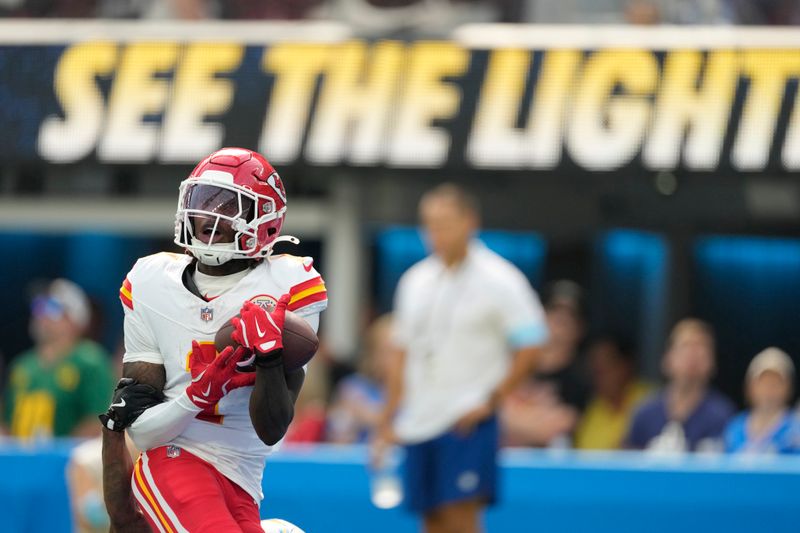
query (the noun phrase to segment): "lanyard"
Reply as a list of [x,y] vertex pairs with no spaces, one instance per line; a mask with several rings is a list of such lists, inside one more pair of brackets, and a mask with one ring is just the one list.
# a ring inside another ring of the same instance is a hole
[[444,267],[435,281],[435,285],[425,307],[428,311],[423,325],[424,329],[422,335],[424,359],[433,377],[435,377],[435,370],[441,362],[441,354],[447,341],[455,330],[455,315],[461,307],[468,283],[466,259],[455,271],[448,272]]

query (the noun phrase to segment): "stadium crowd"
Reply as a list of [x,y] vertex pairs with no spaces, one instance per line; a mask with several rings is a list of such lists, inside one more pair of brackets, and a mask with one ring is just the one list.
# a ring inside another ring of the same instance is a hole
[[[608,333],[587,338],[581,287],[571,281],[561,280],[548,284],[542,295],[549,335],[535,372],[506,399],[500,409],[502,443],[507,446],[591,449],[644,449],[660,452],[698,451],[703,452],[792,453],[800,452],[800,422],[791,406],[795,371],[792,359],[778,348],[768,347],[753,356],[743,384],[748,410],[737,414],[735,404],[712,386],[716,363],[714,331],[707,323],[690,317],[680,321],[671,330],[662,360],[663,385],[639,378],[636,355],[625,339]],[[5,384],[2,433],[23,439],[46,439],[54,437],[90,437],[100,432],[95,416],[106,409],[113,376],[120,373],[121,352],[114,358],[86,336],[92,307],[81,289],[67,280],[54,280],[32,300],[30,330],[35,346],[11,360]],[[325,350],[324,342],[312,365],[297,404],[296,415],[285,440],[290,443],[328,442],[341,444],[368,443],[381,418],[391,354],[392,315],[377,317],[365,331],[362,352],[353,365],[336,362]]]
[[[597,450],[636,449],[658,452],[708,452],[795,453],[800,451],[800,421],[791,406],[795,369],[791,358],[779,348],[768,347],[753,356],[743,384],[748,409],[738,414],[735,404],[712,386],[716,363],[714,332],[709,324],[694,318],[681,319],[672,329],[661,362],[664,384],[652,383],[638,377],[636,355],[625,340],[610,333],[586,338],[580,286],[564,280],[551,283],[543,294],[549,337],[536,371],[503,403],[500,412],[503,444],[509,446],[591,449]],[[384,314],[372,323],[365,337],[364,350],[356,370],[335,382],[330,375],[343,373],[330,362],[312,367],[309,386],[301,393],[297,418],[287,438],[293,442],[367,443],[380,415],[387,371],[392,316]]]
[[228,0],[1,0],[0,15],[11,17],[27,17],[198,20],[204,19],[261,20],[327,19],[348,23],[364,31],[443,30],[468,22],[580,23],[689,24],[800,25],[800,5],[794,0],[572,0],[565,1],[541,0],[265,0],[258,1]]

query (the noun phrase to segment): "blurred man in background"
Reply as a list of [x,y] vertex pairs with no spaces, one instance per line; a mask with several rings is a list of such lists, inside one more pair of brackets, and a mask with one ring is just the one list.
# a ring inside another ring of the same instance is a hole
[[789,408],[792,395],[795,370],[791,358],[780,349],[772,347],[766,349],[755,356],[748,368],[745,385],[747,396],[751,409],[735,417],[729,424],[725,433],[725,446],[727,452],[750,453],[797,453],[800,449],[800,425],[796,416]]
[[480,222],[477,201],[456,185],[444,184],[424,194],[419,211],[432,254],[404,274],[397,287],[393,341],[397,347],[392,360],[386,406],[381,421],[377,446],[396,437],[406,448],[405,482],[406,506],[423,516],[426,532],[480,532],[483,507],[496,499],[498,426],[495,414],[501,400],[531,371],[547,335],[542,308],[532,288],[522,273],[474,238]]
[[584,335],[585,327],[583,317],[582,290],[578,284],[568,280],[559,280],[548,285],[544,292],[546,317],[549,337],[537,362],[537,373],[513,392],[503,406],[503,430],[506,444],[522,446],[570,446],[571,435],[588,400],[590,389],[579,356],[580,345]]
[[587,352],[594,392],[593,396],[580,420],[575,433],[575,447],[585,449],[617,449],[621,447],[631,419],[635,411],[650,392],[650,387],[636,376],[635,356],[632,349],[616,337],[599,337],[590,344]]
[[337,386],[328,415],[328,440],[337,443],[365,443],[378,425],[385,403],[385,389],[392,353],[391,334],[392,322],[391,315],[386,314],[378,318],[370,324],[366,336],[366,346],[357,372],[343,379]]
[[627,447],[667,452],[698,451],[721,451],[723,430],[735,410],[732,402],[720,393],[710,388],[710,382],[715,370],[715,342],[713,333],[709,325],[697,319],[685,319],[677,323],[670,334],[667,351],[663,360],[663,371],[668,381],[665,390],[640,408],[634,417],[626,441]]
[[95,416],[106,409],[109,391],[113,384],[109,357],[102,347],[83,337],[91,320],[88,297],[76,284],[64,279],[57,279],[48,285],[45,291],[33,299],[30,332],[35,344],[32,349],[19,355],[11,365],[5,403],[5,417],[11,435],[25,439],[60,437],[65,436],[86,437],[99,435]]

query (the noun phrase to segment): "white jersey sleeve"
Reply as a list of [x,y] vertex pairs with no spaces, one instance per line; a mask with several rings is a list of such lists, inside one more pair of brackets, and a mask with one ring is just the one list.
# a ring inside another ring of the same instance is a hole
[[136,266],[125,279],[120,289],[120,299],[124,313],[124,338],[125,352],[123,358],[123,363],[136,362],[144,362],[158,364],[164,364],[164,359],[159,350],[155,335],[149,326],[143,313],[137,312],[135,303],[136,299],[134,285]]
[[508,273],[502,277],[502,281],[499,285],[498,291],[501,296],[501,313],[502,327],[509,345],[514,349],[541,345],[547,340],[548,334],[544,312],[538,296],[522,273],[515,269],[509,269]]
[[318,323],[318,315],[327,308],[327,292],[324,280],[320,274],[313,266],[313,259],[309,257],[299,257],[286,254],[273,257],[270,261],[270,266],[274,276],[291,296],[287,309],[300,316],[304,317],[313,326]]

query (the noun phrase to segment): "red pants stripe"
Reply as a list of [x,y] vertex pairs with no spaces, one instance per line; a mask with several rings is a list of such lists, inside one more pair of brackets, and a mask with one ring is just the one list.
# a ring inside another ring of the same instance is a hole
[[174,457],[167,456],[167,447],[159,447],[143,453],[135,465],[132,481],[133,493],[152,530],[162,533],[201,533],[205,532],[234,533],[263,533],[260,523],[258,506],[251,496],[240,487],[221,474],[210,464],[184,450]]

